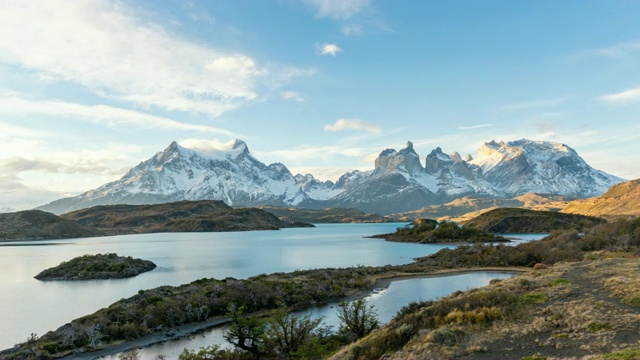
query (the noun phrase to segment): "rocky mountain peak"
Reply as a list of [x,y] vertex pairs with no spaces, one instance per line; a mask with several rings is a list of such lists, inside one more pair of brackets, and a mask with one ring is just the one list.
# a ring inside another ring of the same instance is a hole
[[469,154],[466,155],[464,160],[467,162],[470,162],[474,160],[474,158]]
[[456,162],[460,162],[462,161],[462,157],[461,156],[458,152],[454,151],[454,152],[450,154],[450,158],[454,161]]
[[423,171],[418,155],[414,150],[412,141],[408,141],[405,148],[399,151],[392,149],[387,149],[381,152],[377,159],[375,161],[375,171],[379,173],[404,172],[410,174]]

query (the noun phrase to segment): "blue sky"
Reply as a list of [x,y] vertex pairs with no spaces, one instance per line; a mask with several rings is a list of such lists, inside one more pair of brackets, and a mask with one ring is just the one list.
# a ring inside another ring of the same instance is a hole
[[217,147],[237,137],[246,141],[254,155],[264,163],[283,162],[294,173],[312,173],[320,179],[334,179],[349,169],[371,169],[376,155],[385,148],[399,148],[411,139],[422,158],[438,145],[446,152],[474,153],[484,141],[528,139],[562,142],[576,149],[591,166],[628,179],[640,177],[637,155],[640,151],[640,1],[408,1],[345,0],[131,1],[4,1],[0,16],[0,210],[26,208],[92,189],[115,179],[174,140],[186,146],[201,148]]

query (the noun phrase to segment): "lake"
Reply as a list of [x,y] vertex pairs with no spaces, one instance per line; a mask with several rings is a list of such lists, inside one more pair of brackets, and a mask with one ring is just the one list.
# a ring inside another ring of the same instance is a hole
[[[381,239],[364,238],[369,235],[392,232],[406,223],[386,223],[382,224],[323,224],[313,228],[298,228],[268,231],[213,233],[171,233],[132,235],[92,238],[0,243],[0,350],[25,340],[32,332],[41,335],[74,319],[94,312],[120,299],[131,296],[140,290],[165,285],[178,285],[206,277],[223,278],[227,277],[244,278],[262,273],[287,272],[302,269],[367,265],[405,264],[411,262],[413,258],[428,255],[450,245],[429,245],[387,242]],[[41,282],[32,277],[41,271],[83,254],[110,253],[151,260],[158,266],[155,270],[127,279],[71,282]]]

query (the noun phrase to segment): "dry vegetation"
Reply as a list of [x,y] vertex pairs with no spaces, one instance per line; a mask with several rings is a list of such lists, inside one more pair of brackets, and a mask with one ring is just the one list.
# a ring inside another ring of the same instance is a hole
[[511,279],[495,282],[487,287],[463,293],[455,293],[439,301],[413,304],[403,309],[389,325],[341,351],[333,359],[441,359],[445,358],[474,359],[534,359],[586,357],[594,358],[618,358],[608,354],[621,351],[631,354],[640,344],[640,308],[632,306],[633,300],[629,301],[629,294],[637,294],[640,289],[637,273],[640,269],[638,257],[628,258],[610,257],[615,255],[602,253],[589,260],[576,263],[561,263],[547,269],[531,271]]

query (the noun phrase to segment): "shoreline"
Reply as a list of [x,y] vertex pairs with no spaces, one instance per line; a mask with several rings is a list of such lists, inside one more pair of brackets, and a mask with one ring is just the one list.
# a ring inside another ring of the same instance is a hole
[[[60,358],[62,360],[92,360],[103,357],[129,351],[135,348],[145,348],[157,344],[173,340],[177,340],[230,322],[229,317],[216,317],[204,322],[195,323],[183,325],[165,330],[161,332],[149,334],[135,340],[123,342],[111,345],[99,350],[81,354],[74,355],[70,355]],[[374,283],[370,288],[360,291],[336,301],[351,301],[365,298],[373,293],[374,289],[379,288],[388,288],[392,282],[419,278],[430,278],[457,275],[483,271],[496,271],[514,273],[522,273],[531,269],[525,268],[510,267],[506,268],[494,267],[477,268],[436,270],[432,272],[424,273],[394,273],[388,274],[375,278]],[[326,304],[335,302],[331,301]]]

